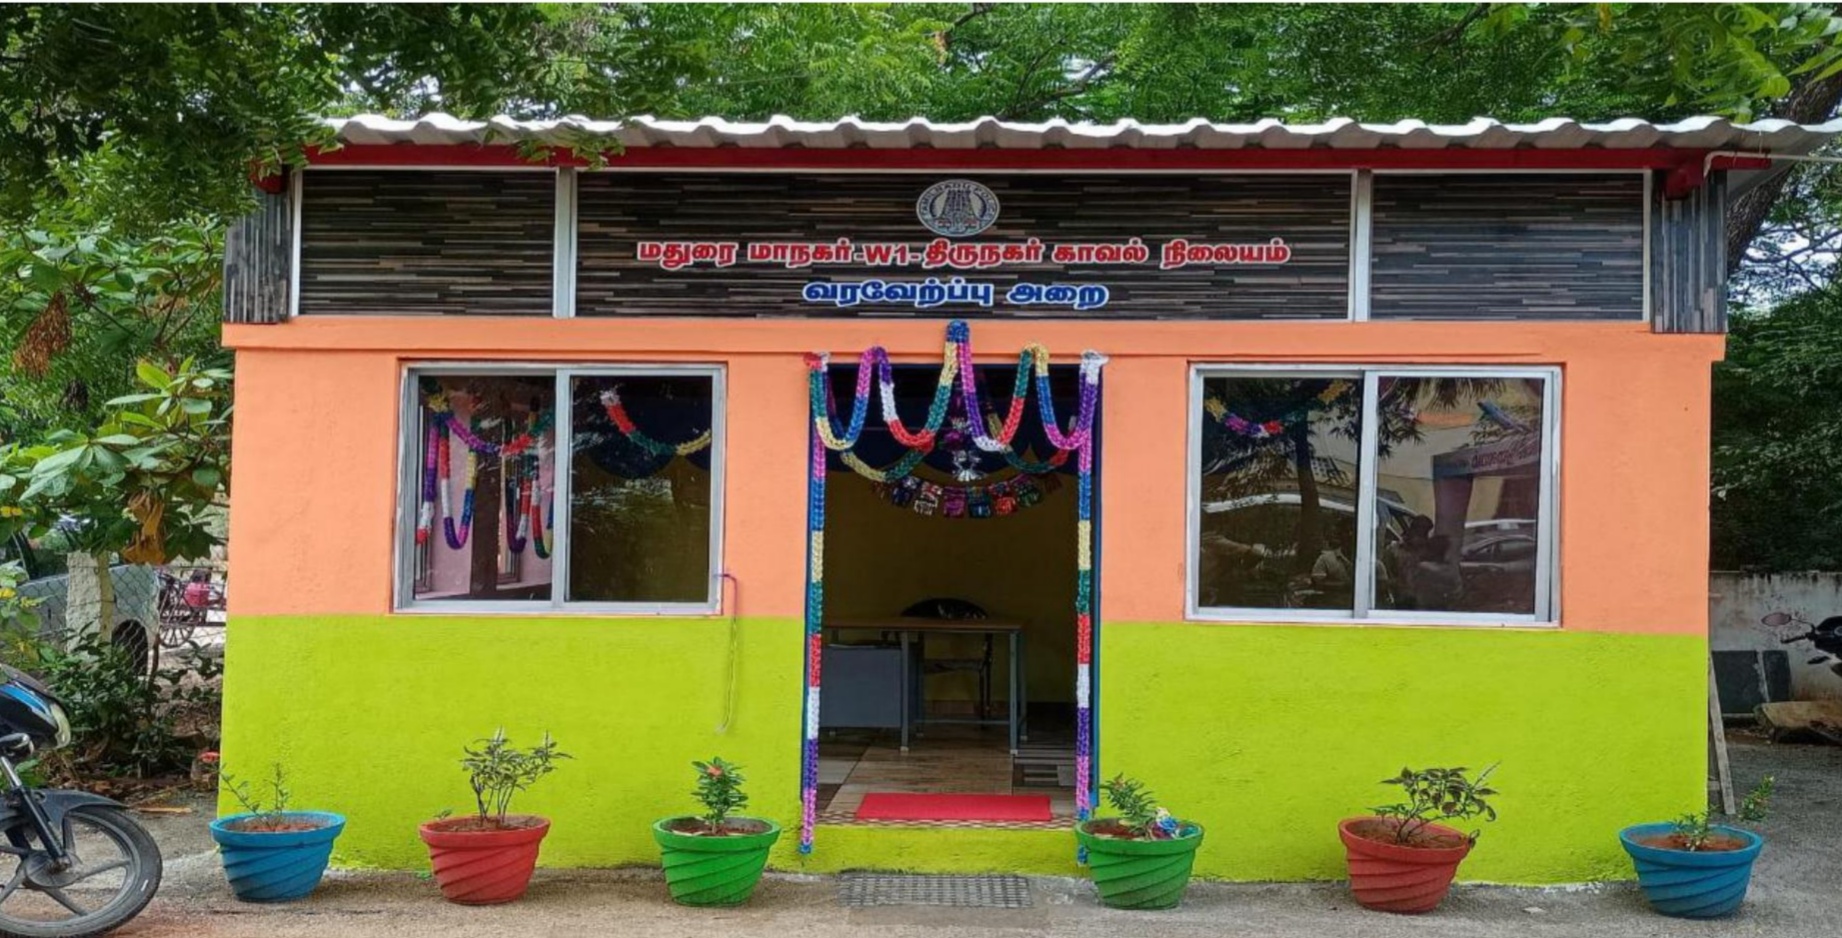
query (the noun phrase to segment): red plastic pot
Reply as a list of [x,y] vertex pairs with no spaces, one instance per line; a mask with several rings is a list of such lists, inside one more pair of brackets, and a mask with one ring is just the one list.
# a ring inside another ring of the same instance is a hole
[[1355,832],[1357,828],[1370,825],[1393,825],[1391,818],[1361,817],[1341,821],[1338,830],[1347,852],[1350,885],[1353,896],[1364,907],[1380,911],[1418,915],[1435,909],[1447,894],[1459,865],[1470,852],[1471,844],[1464,833],[1446,827],[1428,824],[1424,829],[1427,834],[1455,837],[1464,842],[1459,847],[1415,847],[1371,839]]
[[506,829],[470,830],[464,828],[478,821],[473,817],[439,819],[421,824],[418,833],[428,848],[435,878],[445,898],[458,904],[479,905],[507,903],[523,896],[535,868],[540,844],[550,828],[549,819],[536,816],[508,816]]

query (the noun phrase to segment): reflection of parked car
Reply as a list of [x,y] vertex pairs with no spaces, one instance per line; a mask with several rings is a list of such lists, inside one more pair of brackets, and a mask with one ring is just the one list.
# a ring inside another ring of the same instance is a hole
[[[20,595],[39,601],[35,610],[40,622],[40,634],[47,638],[61,636],[72,627],[69,605],[69,576],[64,567],[65,560],[56,543],[36,542],[17,535],[0,543],[0,562],[19,561],[29,577],[19,588]],[[150,660],[150,650],[157,639],[158,621],[156,609],[157,586],[155,568],[143,565],[116,564],[109,568],[115,599],[115,620],[107,625],[107,633],[112,641],[130,651],[143,665]],[[46,541],[58,536],[55,531]]]
[[1471,534],[1462,550],[1460,566],[1467,606],[1482,611],[1525,611],[1532,604],[1539,545],[1532,526],[1524,530],[1511,529],[1506,533],[1496,530]]

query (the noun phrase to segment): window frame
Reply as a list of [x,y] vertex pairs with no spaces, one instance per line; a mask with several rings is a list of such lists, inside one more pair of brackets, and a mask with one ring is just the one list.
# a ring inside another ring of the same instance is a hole
[[[722,566],[726,484],[726,365],[718,363],[438,361],[408,361],[402,366],[398,410],[398,476],[396,492],[396,523],[393,535],[393,612],[423,614],[662,616],[714,616],[722,613]],[[553,530],[551,597],[544,601],[460,599],[422,600],[415,598],[416,552],[414,540],[417,507],[410,495],[420,492],[421,439],[419,377],[481,374],[516,376],[550,375],[555,385],[554,444],[558,454],[567,454],[573,434],[573,407],[569,406],[571,382],[577,377],[708,377],[711,381],[711,512],[706,599],[698,602],[650,602],[568,601],[570,518],[573,477],[569,462],[559,457],[554,463],[557,524]]]
[[[1393,365],[1384,363],[1320,363],[1286,364],[1223,362],[1191,362],[1186,410],[1185,525],[1185,620],[1234,624],[1319,624],[1368,626],[1559,627],[1559,478],[1561,463],[1561,369],[1554,366]],[[1543,461],[1541,465],[1533,612],[1529,614],[1485,613],[1447,613],[1374,609],[1375,495],[1378,483],[1378,385],[1383,378],[1485,377],[1503,379],[1542,378]],[[1201,420],[1205,380],[1217,378],[1264,378],[1336,377],[1356,380],[1362,390],[1356,513],[1357,541],[1354,565],[1364,574],[1356,578],[1353,604],[1347,609],[1319,610],[1199,605],[1201,502]]]

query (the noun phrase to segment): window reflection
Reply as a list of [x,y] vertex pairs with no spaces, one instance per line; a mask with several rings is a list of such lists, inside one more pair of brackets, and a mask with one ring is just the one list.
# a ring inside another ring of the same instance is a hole
[[1197,603],[1202,607],[1280,608],[1352,610],[1354,598],[1361,381],[1353,374],[1304,377],[1212,377],[1204,380],[1204,404],[1200,419],[1200,506]]
[[584,602],[705,603],[714,596],[711,572],[713,380],[710,376],[622,376],[580,376],[570,379],[572,423],[568,601]]
[[1456,613],[1534,614],[1540,535],[1540,501],[1544,459],[1544,380],[1539,378],[1437,377],[1385,377],[1380,378],[1380,425],[1376,491],[1377,549],[1382,562],[1376,573],[1375,608]]
[[543,515],[548,514],[554,485],[554,381],[550,375],[432,375],[419,378],[418,493],[413,594],[416,600],[455,600],[546,601],[550,598],[551,574]]

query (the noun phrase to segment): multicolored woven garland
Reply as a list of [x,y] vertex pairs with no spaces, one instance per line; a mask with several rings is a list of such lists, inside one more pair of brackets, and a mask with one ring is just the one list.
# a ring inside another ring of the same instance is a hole
[[1253,421],[1230,411],[1222,400],[1212,397],[1205,399],[1203,407],[1206,413],[1226,430],[1257,441],[1282,435],[1288,427],[1301,420],[1308,419],[1311,412],[1335,403],[1354,386],[1353,382],[1339,379],[1333,381],[1310,401],[1277,418],[1261,421]]
[[638,429],[625,410],[616,387],[600,392],[599,398],[609,418],[620,432],[632,443],[655,457],[672,456],[689,456],[709,447],[713,439],[712,430],[707,429],[699,435],[683,443],[672,445],[655,440]]
[[[807,656],[803,718],[801,854],[812,851],[817,812],[819,720],[823,637],[825,486],[828,450],[839,452],[848,467],[886,485],[904,480],[932,447],[947,413],[956,378],[966,414],[991,414],[979,392],[966,322],[949,322],[936,393],[921,431],[910,432],[898,416],[887,351],[875,346],[861,353],[849,424],[839,426],[830,389],[828,354],[814,353],[806,356],[812,424],[808,486],[808,544],[805,625]],[[1056,417],[1049,381],[1050,353],[1038,344],[1020,352],[1012,397],[1004,420],[973,420],[974,440],[981,450],[1004,453],[1013,466],[1022,460],[1010,451],[1033,383],[1046,435],[1059,456],[1043,466],[1060,465],[1071,451],[1077,457],[1077,661],[1076,806],[1078,819],[1090,818],[1094,806],[1092,700],[1093,607],[1093,423],[1098,404],[1100,371],[1108,359],[1095,351],[1082,353],[1079,404],[1065,432]],[[873,372],[880,381],[883,417],[896,439],[912,449],[895,464],[882,470],[867,466],[852,453],[867,419]]]

